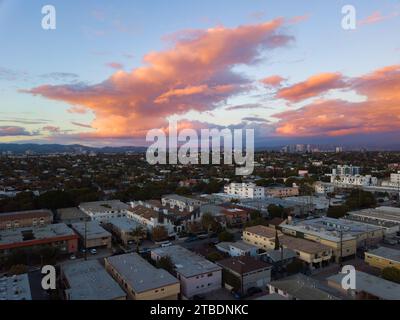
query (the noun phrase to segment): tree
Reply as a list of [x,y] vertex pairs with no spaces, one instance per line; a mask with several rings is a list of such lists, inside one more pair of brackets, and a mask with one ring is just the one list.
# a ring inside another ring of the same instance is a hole
[[340,206],[330,206],[327,213],[327,216],[331,218],[335,218],[338,219],[344,217],[348,211],[348,207],[344,205]]
[[172,274],[174,274],[175,266],[170,256],[163,256],[165,257],[161,257],[157,262],[157,267],[165,270]]
[[387,267],[382,270],[382,276],[384,279],[398,283],[400,283],[400,270],[394,267]]
[[168,235],[168,233],[164,226],[157,226],[152,229],[152,237],[153,241],[161,241],[167,239]]
[[221,226],[210,213],[204,213],[201,219],[202,228],[208,231],[208,233],[213,232],[219,232],[217,231],[221,230]]
[[303,264],[300,260],[296,259],[295,260],[288,264],[287,267],[287,272],[291,274],[293,274],[301,272],[303,269]]
[[234,235],[231,233],[225,230],[220,233],[219,233],[218,237],[219,241],[224,242],[230,242],[234,240]]
[[139,248],[140,240],[144,237],[146,233],[142,226],[138,226],[130,232],[130,234],[133,238],[135,242],[136,246],[136,252],[139,252]]
[[280,218],[285,219],[288,217],[288,213],[287,212],[282,206],[278,206],[273,204],[270,204],[268,207],[268,211],[270,218]]
[[360,190],[352,190],[349,196],[346,201],[346,204],[351,210],[356,209],[375,207],[376,205],[376,199],[373,193],[359,189]]
[[224,257],[221,253],[217,252],[213,252],[209,254],[208,254],[206,258],[212,262],[215,262],[223,259]]
[[9,269],[8,273],[12,275],[18,275],[22,274],[27,273],[28,269],[26,265],[22,264],[16,264],[18,265],[14,265]]

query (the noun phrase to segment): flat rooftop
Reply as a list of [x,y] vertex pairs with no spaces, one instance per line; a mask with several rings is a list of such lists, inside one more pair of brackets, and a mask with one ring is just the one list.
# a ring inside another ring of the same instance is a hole
[[328,240],[336,242],[340,241],[340,232],[343,231],[343,240],[348,240],[355,239],[357,236],[366,232],[378,231],[383,229],[382,227],[345,219],[338,219],[324,217],[308,220],[304,220],[296,222],[292,224],[285,224],[281,226],[284,228],[289,229],[297,231],[304,233],[311,234],[322,238]]
[[96,260],[88,260],[90,261],[85,261],[67,264],[62,268],[63,273],[68,283],[69,288],[65,290],[66,294],[68,295],[70,300],[112,300],[124,297],[126,297],[126,293],[121,288],[115,280],[111,277],[100,263]]
[[125,281],[129,283],[136,293],[144,292],[179,283],[179,281],[165,270],[156,268],[136,253],[113,256],[106,259]]
[[271,265],[263,261],[254,258],[249,256],[242,256],[238,257],[233,257],[221,260],[216,263],[225,269],[231,270],[236,273],[242,275],[247,273],[265,270],[271,268]]
[[254,226],[246,228],[244,231],[247,232],[258,235],[259,236],[267,238],[275,238],[276,234],[277,231],[279,236],[282,233],[273,228],[260,225],[256,225],[258,226]]
[[296,298],[300,300],[338,300],[338,298],[330,293],[324,290],[321,284],[317,281],[309,277],[299,274],[292,276],[288,277],[281,280],[271,282],[270,285],[283,291]]
[[367,253],[375,256],[380,257],[400,263],[400,250],[384,247],[379,247],[379,248],[372,250],[368,251]]
[[76,219],[80,219],[89,218],[88,215],[78,208],[76,207],[71,207],[73,208],[68,208],[58,209],[57,212],[58,218],[63,220]]
[[44,217],[53,218],[53,215],[51,211],[46,209],[42,209],[38,210],[34,210],[22,211],[12,212],[0,213],[0,221],[7,221],[11,219],[16,219],[33,218],[37,218]]
[[[356,271],[356,292],[365,292],[385,300],[400,300],[400,285],[390,281],[368,274],[360,271]],[[328,281],[341,285],[343,277],[348,274],[344,274],[340,273],[339,274],[328,277],[327,280]]]
[[[73,223],[72,228],[83,238],[85,238],[85,233],[88,240],[93,239],[95,239],[107,237],[111,237],[111,233],[102,228],[99,222],[95,221],[90,221],[86,222]],[[85,226],[86,223],[86,227]]]
[[377,220],[381,220],[386,221],[393,222],[397,224],[400,224],[400,208],[381,206],[383,207],[372,208],[349,212],[348,215],[352,216],[356,216]]
[[127,217],[122,217],[120,218],[113,218],[108,220],[107,223],[112,225],[116,228],[123,232],[129,232],[136,229],[136,228],[141,226],[139,223],[132,219],[126,218]]
[[285,235],[279,238],[279,240],[280,244],[287,248],[292,249],[290,250],[305,252],[311,254],[317,254],[323,252],[330,252],[331,248],[325,245],[315,242],[312,241]]
[[122,211],[126,210],[130,208],[130,206],[124,203],[119,200],[111,200],[107,201],[102,201],[90,202],[82,203],[78,206],[83,210],[88,212],[97,213],[107,213],[111,211]]
[[173,246],[152,250],[155,254],[162,257],[169,256],[172,260],[175,265],[177,273],[182,274],[185,278],[191,277],[202,274],[221,270],[222,268],[199,255],[179,245]]
[[15,275],[10,277],[4,277],[0,278],[0,300],[32,300],[28,274],[23,274],[19,275]]
[[66,237],[73,236],[77,237],[74,231],[65,224],[60,223],[58,224],[54,224],[42,226],[32,227],[16,228],[18,229],[0,231],[0,246],[4,245],[17,244],[31,241],[48,239]]

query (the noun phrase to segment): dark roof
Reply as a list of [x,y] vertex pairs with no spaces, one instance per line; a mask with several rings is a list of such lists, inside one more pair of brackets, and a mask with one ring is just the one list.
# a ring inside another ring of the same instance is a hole
[[263,261],[255,259],[255,258],[248,256],[241,256],[239,257],[234,257],[222,260],[217,262],[217,264],[218,264],[225,269],[229,269],[239,274],[243,274],[256,271],[262,269],[269,268],[272,266],[271,265]]
[[44,217],[45,216],[51,218],[54,216],[50,210],[40,209],[42,210],[38,210],[20,211],[16,212],[0,213],[0,221],[8,221],[12,219],[36,218]]

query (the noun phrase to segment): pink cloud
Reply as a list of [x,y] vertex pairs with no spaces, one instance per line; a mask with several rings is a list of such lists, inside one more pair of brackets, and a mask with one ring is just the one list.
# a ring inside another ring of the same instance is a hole
[[107,66],[113,69],[123,69],[124,65],[123,67],[123,64],[116,62],[108,62],[110,63],[106,63],[106,67]]
[[345,86],[345,82],[344,82],[340,73],[321,73],[316,75],[312,76],[305,81],[280,89],[277,94],[277,97],[287,100],[291,102],[298,102],[309,98],[314,97],[333,89],[341,88]]
[[269,87],[277,87],[281,85],[281,83],[286,79],[278,75],[272,75],[274,76],[270,76],[261,80],[260,81],[260,82]]
[[261,51],[285,46],[293,38],[280,31],[284,20],[280,18],[268,22],[234,28],[217,27],[205,30],[191,31],[189,37],[181,37],[167,50],[149,53],[143,58],[144,65],[129,72],[119,70],[104,82],[94,85],[75,84],[71,85],[43,85],[24,92],[40,95],[49,99],[70,103],[74,111],[91,110],[95,116],[92,126],[97,129],[95,133],[98,137],[145,136],[149,129],[166,126],[166,117],[176,114],[183,114],[191,110],[203,112],[215,109],[219,103],[234,95],[248,90],[249,81],[240,74],[234,72],[231,67],[241,64],[251,65],[257,62]]
[[400,65],[394,65],[385,67],[359,77],[348,79],[346,88],[350,90],[354,90],[358,93],[367,97],[366,101],[356,103],[340,100],[321,100],[307,105],[297,110],[283,112],[273,116],[279,119],[276,131],[278,135],[289,136],[338,136],[361,133],[395,132],[400,130]]

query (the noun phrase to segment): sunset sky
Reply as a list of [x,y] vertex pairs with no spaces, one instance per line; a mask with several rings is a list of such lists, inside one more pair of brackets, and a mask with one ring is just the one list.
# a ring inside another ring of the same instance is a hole
[[[0,0],[0,142],[77,143],[96,146],[109,145],[143,145],[147,130],[167,127],[169,117],[179,119],[182,127],[205,128],[255,128],[257,146],[271,146],[289,143],[386,144],[399,142],[400,122],[400,0],[364,1],[279,0],[215,0],[211,1],[157,0],[103,1],[52,0],[46,1]],[[42,5],[55,5],[58,25],[55,31],[41,29]],[[354,30],[344,30],[341,25],[342,6],[351,3],[356,9],[358,27]]]

